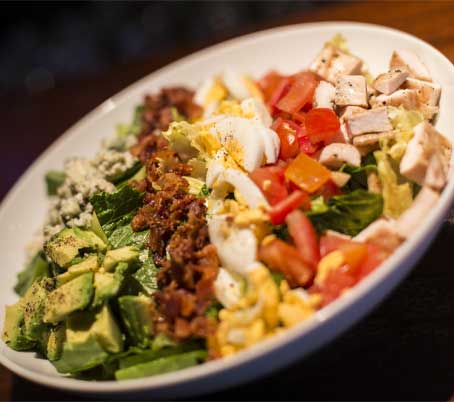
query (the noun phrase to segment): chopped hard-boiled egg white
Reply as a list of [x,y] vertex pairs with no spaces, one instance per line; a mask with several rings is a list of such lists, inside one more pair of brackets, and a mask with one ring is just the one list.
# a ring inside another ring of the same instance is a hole
[[217,300],[225,307],[229,308],[237,304],[240,300],[244,294],[246,285],[244,279],[238,275],[232,272],[221,267],[219,270],[217,277],[214,283],[214,289]]
[[243,228],[238,228],[231,224],[226,215],[215,215],[208,220],[208,227],[211,243],[216,246],[220,261],[223,267],[244,276],[248,266],[256,261],[256,256],[258,243],[255,234],[251,229]]

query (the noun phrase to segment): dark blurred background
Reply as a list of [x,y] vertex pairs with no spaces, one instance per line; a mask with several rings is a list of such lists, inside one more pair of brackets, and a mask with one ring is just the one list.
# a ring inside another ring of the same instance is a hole
[[125,66],[129,63],[157,57],[181,47],[199,47],[238,33],[251,30],[265,23],[280,19],[301,10],[317,6],[316,2],[275,1],[271,2],[231,2],[219,1],[197,2],[113,2],[109,1],[63,2],[17,2],[2,3],[0,31],[0,96],[13,93],[34,93],[50,89],[67,81],[108,71],[114,66]]

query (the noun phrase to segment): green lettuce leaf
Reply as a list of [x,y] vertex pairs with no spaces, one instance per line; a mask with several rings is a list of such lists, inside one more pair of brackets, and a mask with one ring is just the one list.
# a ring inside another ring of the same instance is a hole
[[123,188],[113,193],[100,192],[91,197],[90,201],[97,215],[99,222],[104,230],[105,225],[118,220],[129,214],[134,213],[142,204],[143,198],[143,194],[128,186],[124,186]]
[[388,107],[388,115],[395,131],[395,137],[391,139],[384,139],[380,140],[380,149],[396,161],[400,161],[404,154],[409,141],[410,141],[413,136],[413,128],[418,124],[425,120],[421,112],[414,110],[407,110],[401,106],[399,108],[395,107]]
[[374,155],[377,161],[378,176],[381,182],[384,201],[384,215],[392,218],[396,218],[402,214],[402,212],[411,206],[413,199],[413,192],[412,185],[396,172],[399,170],[393,168],[392,161],[384,151],[375,151]]
[[381,195],[368,192],[361,189],[357,189],[348,194],[339,196],[333,196],[326,204],[321,197],[312,201],[312,209],[307,213],[318,232],[323,232],[329,229],[337,231],[352,236],[357,234],[375,220],[382,215],[383,207],[383,199]]
[[51,277],[51,270],[49,264],[46,259],[43,252],[39,251],[33,258],[25,268],[24,270],[20,272],[17,276],[17,283],[14,289],[18,295],[23,296],[26,292],[36,280],[47,277]]
[[141,252],[144,254],[146,253],[146,259],[141,267],[137,271],[133,276],[142,288],[144,292],[151,296],[158,288],[157,277],[158,269],[155,264],[152,257],[147,254],[149,253],[145,250]]

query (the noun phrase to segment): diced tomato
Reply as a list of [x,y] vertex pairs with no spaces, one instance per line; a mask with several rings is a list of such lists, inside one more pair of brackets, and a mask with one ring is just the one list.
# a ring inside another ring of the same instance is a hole
[[386,259],[388,254],[384,251],[378,247],[374,245],[368,244],[368,253],[367,257],[364,262],[360,266],[358,275],[360,280],[366,276],[375,269]]
[[309,218],[300,210],[295,210],[288,215],[286,219],[290,236],[292,237],[296,247],[306,262],[311,266],[315,268],[320,259],[320,253],[318,239],[316,232]]
[[[301,131],[305,130],[304,129],[305,117],[305,113],[301,112],[295,112],[291,114],[291,117],[296,121],[301,124]],[[301,134],[304,135],[304,133]]]
[[336,250],[340,248],[341,245],[351,242],[349,239],[334,235],[329,235],[325,234],[320,237],[320,253],[321,257],[323,257],[331,252]]
[[297,190],[293,192],[286,198],[273,206],[269,212],[271,222],[275,225],[283,223],[289,213],[298,208],[302,207],[305,209],[309,209],[311,204],[309,195],[302,190]]
[[333,181],[329,180],[317,191],[318,192],[314,195],[319,196],[323,196],[324,200],[327,201],[333,197],[334,196],[342,195],[342,191],[340,189]]
[[276,108],[277,103],[278,103],[283,96],[288,92],[291,85],[292,81],[290,78],[286,77],[287,78],[282,79],[275,89],[274,90],[269,99],[268,104],[269,109],[272,116],[275,117],[277,109]]
[[286,95],[282,97],[276,105],[277,109],[287,112],[291,114],[300,111],[304,106],[312,101],[315,90],[318,84],[317,80],[313,74],[308,72],[304,72],[294,76],[294,81],[290,87]]
[[279,117],[273,124],[272,129],[278,134],[280,141],[280,153],[279,155],[280,159],[286,160],[290,158],[294,158],[299,152],[298,134],[299,126],[294,122],[290,120],[285,120]]
[[302,136],[298,138],[298,140],[300,147],[300,151],[308,155],[313,155],[318,151],[319,147],[313,144],[312,143],[307,136]]
[[350,241],[339,246],[338,250],[343,254],[345,261],[350,273],[356,277],[358,276],[358,271],[360,266],[366,259],[368,255],[368,247],[366,244],[352,241]]
[[288,166],[285,172],[286,178],[300,187],[300,188],[309,193],[313,193],[321,188],[331,177],[331,172],[317,161],[301,152]]
[[263,245],[259,248],[258,255],[259,259],[264,262],[267,266],[284,274],[286,279],[292,287],[308,285],[312,280],[314,275],[314,271],[304,260],[296,248],[279,239],[275,239],[270,242]]
[[342,268],[332,270],[328,273],[322,285],[319,290],[322,295],[322,305],[324,306],[330,303],[339,297],[343,291],[353,286],[357,283],[357,279],[351,275],[347,266],[340,267]]
[[328,108],[315,108],[307,112],[305,121],[306,133],[312,143],[315,144],[323,141],[327,143],[336,135],[340,128],[339,120],[334,111]]
[[274,205],[287,198],[288,192],[285,182],[284,169],[277,166],[271,166],[269,167],[261,167],[256,169],[250,173],[250,177],[263,193],[270,205]]
[[264,96],[265,102],[268,102],[272,95],[275,91],[281,82],[285,77],[275,71],[270,71],[258,81],[258,85],[262,92]]

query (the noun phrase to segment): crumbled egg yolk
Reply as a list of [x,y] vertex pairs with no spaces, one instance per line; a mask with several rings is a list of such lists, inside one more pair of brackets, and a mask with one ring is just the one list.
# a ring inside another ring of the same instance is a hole
[[343,254],[339,251],[333,251],[322,258],[319,262],[317,268],[317,274],[314,281],[318,285],[322,284],[326,278],[329,272],[340,267],[345,264],[345,259]]
[[205,125],[198,124],[195,125],[196,131],[196,135],[191,138],[193,146],[197,148],[201,153],[210,156],[208,157],[213,157],[216,153],[221,147],[220,142],[211,134],[209,130],[209,126]]
[[208,107],[210,104],[219,102],[227,97],[228,93],[227,89],[226,89],[219,78],[218,78],[214,80],[214,83],[208,91],[205,97],[203,104],[204,107]]
[[232,100],[223,100],[219,105],[217,109],[213,112],[213,115],[225,115],[243,117],[249,118],[251,117],[246,116],[238,101]]
[[281,332],[283,328],[292,326],[312,315],[321,302],[321,296],[317,294],[310,295],[303,297],[298,290],[291,290],[284,279],[278,288],[269,271],[265,266],[259,264],[247,273],[247,291],[245,295],[235,306],[221,310],[219,314],[220,322],[214,339],[210,339],[210,347],[215,348],[221,356],[227,356],[235,353],[240,350],[248,347],[271,335]]
[[251,78],[247,76],[243,76],[243,80],[248,91],[251,95],[251,96],[264,100],[264,97],[262,92],[259,88]]

